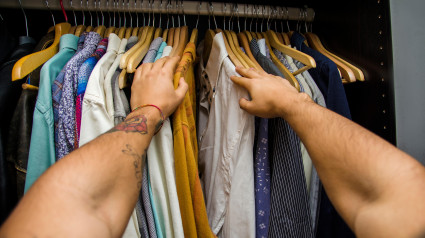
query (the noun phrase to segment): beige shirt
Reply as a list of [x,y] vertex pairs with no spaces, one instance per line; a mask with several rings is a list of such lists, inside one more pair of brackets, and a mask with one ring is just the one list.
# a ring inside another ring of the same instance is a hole
[[220,237],[242,237],[246,238],[255,237],[255,208],[253,154],[254,130],[254,117],[239,107],[239,98],[249,98],[248,91],[236,85],[230,80],[230,76],[237,75],[234,64],[230,60],[226,50],[222,33],[217,33],[214,38],[209,60],[199,80],[208,80],[214,90],[205,134],[201,136],[198,162],[206,205],[209,223],[212,231]]

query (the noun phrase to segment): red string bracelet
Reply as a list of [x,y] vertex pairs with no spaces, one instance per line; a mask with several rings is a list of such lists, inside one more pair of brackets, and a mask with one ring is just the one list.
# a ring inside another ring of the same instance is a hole
[[154,134],[155,135],[159,132],[162,127],[165,120],[165,119],[164,115],[162,111],[158,106],[151,104],[146,104],[139,106],[135,108],[131,111],[131,113],[135,111],[143,108],[146,107],[151,106],[149,107],[154,107],[159,110],[161,117],[161,124]]

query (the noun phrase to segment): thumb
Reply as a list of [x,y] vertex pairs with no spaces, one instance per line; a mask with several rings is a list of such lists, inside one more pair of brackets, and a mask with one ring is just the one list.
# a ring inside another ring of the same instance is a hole
[[183,77],[181,77],[179,81],[179,83],[177,89],[175,91],[177,96],[180,102],[181,101],[183,100],[185,95],[188,90],[188,85],[185,81]]
[[248,112],[249,113],[251,112],[253,108],[253,104],[252,101],[250,101],[244,98],[241,98],[239,101],[240,108]]

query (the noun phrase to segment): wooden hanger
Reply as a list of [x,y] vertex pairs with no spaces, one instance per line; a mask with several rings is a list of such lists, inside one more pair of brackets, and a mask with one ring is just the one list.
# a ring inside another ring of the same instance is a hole
[[119,29],[118,34],[117,34],[120,39],[123,39],[125,35],[127,28],[126,27],[122,27],[120,28]]
[[68,32],[68,34],[75,34],[76,26],[71,26],[71,27]]
[[238,59],[231,49],[229,45],[225,35],[221,29],[215,29],[216,33],[222,33],[222,34],[224,41],[225,47],[230,59],[233,63],[236,66],[240,67],[244,67],[240,61]]
[[250,49],[249,43],[247,37],[245,33],[241,32],[237,35],[239,41],[242,45],[246,53],[246,56],[250,59],[252,63],[254,63],[256,69],[260,70],[260,69],[262,70],[261,66],[258,63],[252,53]]
[[236,49],[239,53],[243,59],[248,65],[249,68],[261,69],[261,67],[258,68],[259,65],[257,65],[249,58],[247,54],[242,51],[239,44],[237,35],[236,34],[234,31],[230,31],[231,37],[232,35],[233,42],[234,44]]
[[115,32],[116,28],[114,26],[110,26],[112,27],[107,28],[105,32],[105,37],[109,37],[110,34]]
[[289,46],[290,44],[290,39],[287,33],[283,32],[280,33],[281,37],[282,36],[284,43],[282,44]]
[[174,34],[175,28],[170,28],[168,32],[167,46],[173,46]]
[[128,29],[127,27],[124,35],[124,38],[127,39],[131,36],[133,28],[132,27],[128,27]]
[[248,42],[251,42],[253,38],[251,33],[247,31],[244,31],[244,33],[246,36],[248,40]]
[[97,27],[93,30],[97,33],[103,38],[104,34],[106,30],[106,27],[102,25]]
[[129,86],[128,81],[128,75],[126,69],[122,69],[121,73],[120,74],[118,79],[119,81],[119,88],[121,89],[125,88]]
[[180,27],[180,31],[179,42],[175,51],[175,53],[174,55],[182,56],[185,48],[189,40],[188,29],[187,25],[182,27]]
[[265,37],[266,46],[268,47],[271,59],[272,59],[272,61],[282,73],[284,75],[285,79],[287,79],[291,85],[295,87],[299,92],[300,90],[300,86],[298,82],[294,76],[282,63],[276,56],[273,52],[271,47],[269,41],[267,33],[263,33],[264,39]]
[[51,46],[44,50],[30,54],[30,55],[25,56],[16,62],[13,68],[12,73],[12,81],[15,81],[21,79],[33,71],[52,57],[59,51],[59,45],[61,36],[69,32],[71,25],[68,23],[60,23],[55,25],[55,37],[53,42]]
[[149,47],[153,39],[155,27],[150,27],[147,35],[146,39],[142,45],[134,51],[134,52],[130,57],[128,61],[126,69],[127,69],[127,73],[133,73],[135,72],[138,65],[139,65],[143,58],[145,56],[149,49]]
[[316,34],[312,33],[305,33],[305,35],[308,41],[312,47],[317,46],[318,46],[325,51],[330,56],[344,64],[350,69],[351,69],[354,75],[356,80],[363,81],[365,81],[363,71],[351,64],[334,54],[330,52],[324,47],[319,38]]
[[151,28],[149,27],[144,27],[142,31],[139,31],[139,36],[140,36],[138,41],[133,47],[123,54],[120,60],[120,68],[122,69],[126,69],[127,67],[128,61],[130,57],[144,42],[146,38],[148,31]]
[[93,26],[87,26],[85,32],[90,32],[94,30]]
[[175,28],[174,33],[172,49],[170,53],[170,55],[171,57],[177,55],[176,52],[177,48],[179,44],[180,39],[180,35],[181,27],[177,27],[179,28]]
[[138,34],[139,29],[140,28],[137,27],[133,28],[133,30],[131,36],[137,36]]
[[76,28],[75,32],[75,36],[80,37],[83,32],[85,31],[86,27],[85,25],[78,25]]
[[311,68],[315,68],[316,67],[316,63],[314,59],[310,56],[300,51],[294,49],[288,46],[281,44],[278,40],[276,35],[272,30],[268,30],[266,33],[267,39],[272,47],[304,64],[305,66],[293,73],[293,75],[296,75],[305,71]]
[[277,36],[279,41],[281,44],[285,44],[283,39],[282,34],[278,33],[276,33]]
[[228,40],[229,47],[232,52],[237,58],[241,63],[244,68],[249,68],[248,64],[246,63],[240,54],[237,50],[234,44],[233,38],[229,31],[227,30],[225,30],[223,31],[226,36],[227,42]]
[[343,63],[335,58],[329,54],[327,50],[324,48],[319,39],[315,34],[311,33],[306,33],[305,35],[307,40],[308,40],[310,46],[314,49],[318,51],[327,57],[335,63],[341,74],[342,78],[348,82],[355,82],[356,78],[353,71],[347,66]]
[[164,42],[168,41],[167,40],[167,37],[169,29],[165,29],[163,32],[163,33],[162,37]]
[[192,43],[194,43],[196,45],[198,38],[198,29],[194,28],[192,31],[191,36],[189,41]]
[[162,36],[162,28],[156,28],[154,34],[154,39],[158,38],[158,37]]

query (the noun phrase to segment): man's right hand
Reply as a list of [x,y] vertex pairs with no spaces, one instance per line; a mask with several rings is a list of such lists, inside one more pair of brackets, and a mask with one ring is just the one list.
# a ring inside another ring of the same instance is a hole
[[299,93],[287,80],[280,77],[269,74],[263,71],[259,71],[253,68],[247,69],[239,67],[236,67],[236,71],[243,77],[234,76],[230,77],[232,81],[248,90],[252,100],[241,98],[239,102],[241,108],[251,114],[264,118],[284,117],[285,118],[291,115],[297,108],[297,103],[309,101],[312,102],[308,95],[304,93]]

